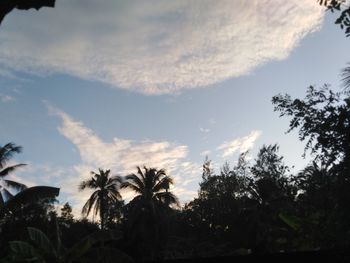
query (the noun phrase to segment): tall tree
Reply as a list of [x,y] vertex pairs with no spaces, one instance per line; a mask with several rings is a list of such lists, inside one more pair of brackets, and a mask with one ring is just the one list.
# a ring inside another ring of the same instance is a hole
[[108,202],[120,201],[122,198],[119,191],[122,181],[121,177],[117,176],[110,176],[110,170],[105,170],[99,169],[99,173],[91,172],[92,176],[91,178],[82,182],[79,187],[80,190],[89,189],[95,190],[85,204],[82,210],[82,214],[88,216],[94,207],[94,214],[96,215],[99,213],[101,224],[101,229],[104,229],[105,227],[106,220],[108,216]]
[[[256,250],[262,252],[272,251],[289,248],[288,237],[288,229],[280,219],[281,214],[294,214],[294,200],[297,193],[297,190],[293,183],[292,178],[288,173],[290,168],[284,164],[283,157],[279,155],[279,146],[275,144],[273,145],[264,145],[259,151],[255,163],[251,168],[251,171],[253,179],[250,184],[249,191],[250,195],[257,203],[253,206],[254,212],[254,219],[256,230]],[[280,237],[278,241],[276,237]]]
[[126,206],[127,235],[135,256],[139,259],[155,260],[159,254],[160,251],[164,248],[167,241],[167,237],[170,207],[178,205],[178,199],[169,189],[173,183],[173,179],[165,173],[163,169],[150,168],[144,167],[143,171],[137,166],[137,173],[126,176],[126,180],[122,185],[123,188],[132,190],[136,193],[136,197]]
[[[299,185],[302,194],[299,195],[298,202],[309,209],[308,211],[299,211],[302,217],[312,217],[311,221],[318,222],[317,225],[327,226],[327,231],[318,229],[312,232],[317,234],[322,233],[318,240],[330,244],[337,244],[346,245],[350,244],[350,230],[349,226],[350,214],[348,207],[350,200],[350,99],[348,90],[335,93],[326,85],[321,88],[317,88],[310,86],[307,90],[307,96],[303,99],[292,99],[290,95],[278,95],[273,97],[272,101],[275,106],[275,111],[280,112],[280,116],[288,116],[292,117],[289,127],[289,131],[298,130],[300,140],[306,141],[305,151],[310,150],[314,157],[313,164],[303,171],[299,180]],[[349,88],[349,74],[350,70],[343,70],[343,84],[345,88]],[[327,233],[327,238],[323,235]]]
[[1,207],[5,202],[13,196],[10,189],[18,191],[24,190],[26,187],[25,185],[5,178],[7,176],[12,172],[19,168],[24,166],[26,164],[19,164],[7,166],[8,163],[11,159],[15,153],[19,153],[22,151],[22,147],[18,146],[13,143],[8,143],[0,148],[0,205]]

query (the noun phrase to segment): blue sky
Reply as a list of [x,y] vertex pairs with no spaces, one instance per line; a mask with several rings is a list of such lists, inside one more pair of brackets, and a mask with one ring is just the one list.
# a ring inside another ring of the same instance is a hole
[[[134,171],[136,165],[148,165],[166,169],[175,179],[175,191],[182,201],[188,201],[196,194],[201,176],[201,165],[207,153],[217,167],[228,161],[233,164],[240,152],[250,149],[252,158],[263,144],[278,143],[287,163],[299,169],[308,161],[302,159],[303,147],[295,133],[284,134],[288,127],[288,119],[282,119],[272,110],[271,97],[279,93],[286,93],[303,98],[307,86],[331,83],[336,90],[339,85],[339,72],[349,60],[348,43],[344,33],[333,23],[335,17],[325,14],[315,1],[309,0],[302,4],[297,0],[287,1],[275,0],[271,2],[266,0],[246,1],[131,1],[93,0],[79,1],[57,0],[56,8],[25,12],[17,11],[6,17],[0,29],[0,125],[1,145],[11,141],[24,147],[23,153],[15,157],[15,161],[28,163],[28,167],[11,176],[30,185],[52,185],[61,187],[60,202],[70,201],[78,212],[89,193],[78,193],[77,188],[80,181],[89,177],[89,171],[101,168],[111,168],[113,173],[122,175]],[[126,198],[132,197],[131,193],[123,193]]]

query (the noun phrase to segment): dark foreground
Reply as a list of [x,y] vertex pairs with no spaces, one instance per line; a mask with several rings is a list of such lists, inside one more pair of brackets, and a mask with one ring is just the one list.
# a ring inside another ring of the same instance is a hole
[[192,262],[240,262],[244,263],[249,262],[266,262],[271,263],[302,262],[350,262],[350,249],[344,250],[346,249],[338,250],[310,251],[304,252],[279,253],[259,255],[253,255],[231,256],[220,257],[200,258],[194,258],[184,259],[155,261],[157,262],[172,263],[183,262],[183,263]]

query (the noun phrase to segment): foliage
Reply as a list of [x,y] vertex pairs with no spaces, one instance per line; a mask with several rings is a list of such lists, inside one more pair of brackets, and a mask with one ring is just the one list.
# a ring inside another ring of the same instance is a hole
[[5,178],[7,176],[12,172],[21,167],[25,166],[25,164],[19,164],[8,166],[7,165],[15,153],[19,153],[22,151],[22,147],[18,146],[13,143],[8,143],[1,147],[0,148],[0,209],[6,201],[12,197],[11,189],[17,191],[25,190],[26,186],[25,185]]
[[350,157],[350,131],[349,127],[350,121],[349,109],[350,105],[350,99],[342,96],[344,93],[334,93],[327,85],[320,89],[310,86],[307,90],[307,94],[304,100],[296,99],[293,100],[290,95],[278,95],[273,97],[272,101],[275,106],[275,111],[280,112],[280,116],[292,116],[288,132],[298,128],[299,138],[301,141],[307,140],[305,150],[311,150],[311,153],[316,155],[316,160],[320,160],[323,165],[329,166],[340,163],[345,164],[349,163]]
[[13,212],[13,211],[22,209],[25,206],[29,204],[39,202],[46,199],[50,201],[53,201],[59,194],[59,188],[52,187],[46,186],[35,186],[33,187],[27,188],[16,195],[10,198],[3,206],[0,210],[0,214],[3,213]]
[[319,4],[325,6],[329,10],[332,12],[338,11],[340,12],[340,16],[336,19],[335,24],[339,24],[341,28],[345,30],[345,33],[348,38],[350,35],[350,6],[348,5],[346,0],[317,0]]
[[119,176],[110,176],[110,170],[105,170],[99,169],[99,173],[91,172],[92,178],[88,180],[84,181],[80,184],[79,189],[82,190],[86,189],[86,188],[95,190],[85,204],[82,210],[82,214],[88,216],[90,213],[92,208],[94,207],[94,213],[96,216],[99,212],[101,223],[101,229],[105,229],[105,224],[108,217],[108,204],[114,202],[119,202],[122,198],[119,192],[119,189],[122,181]]
[[[29,236],[30,242],[22,241],[11,241],[10,244],[11,253],[9,259],[13,262],[24,262],[22,261],[39,262],[43,263],[46,262],[59,262],[63,263],[76,262],[90,262],[90,260],[84,258],[84,255],[89,254],[94,254],[98,253],[94,246],[99,243],[114,240],[119,240],[121,237],[121,233],[109,231],[107,232],[103,231],[99,231],[89,235],[78,242],[69,249],[64,248],[62,245],[58,224],[56,224],[56,239],[53,243],[47,235],[37,228],[28,227],[27,229]],[[109,256],[113,254],[113,259],[110,257],[108,261],[106,259],[106,254],[102,259],[94,255],[94,262],[114,262],[118,261],[119,262],[132,262],[131,258],[116,248],[106,247],[98,247],[99,254],[102,251]]]
[[68,202],[66,203],[65,203],[63,207],[61,209],[61,217],[64,221],[71,222],[72,222],[74,217],[72,213],[72,208],[69,204]]
[[138,259],[147,259],[152,260],[156,259],[166,243],[166,235],[168,227],[168,217],[171,210],[170,208],[178,205],[177,197],[173,193],[168,190],[173,183],[173,179],[165,173],[163,169],[158,170],[154,168],[150,168],[144,167],[144,173],[139,166],[137,174],[131,174],[125,177],[126,181],[122,185],[123,188],[131,189],[136,193],[136,197],[125,207],[126,231],[129,243]]
[[168,190],[173,183],[173,179],[165,174],[165,170],[162,169],[158,170],[154,168],[150,168],[144,167],[144,172],[142,172],[141,168],[137,166],[137,174],[130,174],[125,177],[126,181],[122,183],[122,188],[127,188],[133,190],[136,194],[139,200],[152,206],[157,203],[162,203],[168,205],[178,205],[178,201],[176,197],[173,193]]

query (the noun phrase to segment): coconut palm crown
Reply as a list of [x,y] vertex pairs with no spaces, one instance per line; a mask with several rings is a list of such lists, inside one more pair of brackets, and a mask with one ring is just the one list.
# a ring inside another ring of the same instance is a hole
[[122,180],[119,176],[110,176],[110,170],[99,169],[99,173],[91,172],[92,177],[89,179],[82,182],[79,187],[80,190],[89,189],[95,190],[87,201],[83,207],[82,212],[83,216],[88,216],[93,208],[95,216],[99,213],[101,223],[101,229],[104,229],[107,217],[108,209],[108,204],[111,203],[122,200],[122,198],[119,191]]
[[128,175],[125,178],[125,182],[122,183],[121,187],[129,189],[134,191],[138,195],[134,198],[137,198],[147,202],[159,202],[168,206],[173,205],[178,205],[178,199],[173,193],[169,191],[169,187],[173,184],[173,179],[167,175],[164,169],[157,170],[156,168],[149,168],[145,167],[143,172],[140,167],[137,167],[137,173]]

